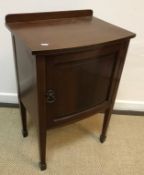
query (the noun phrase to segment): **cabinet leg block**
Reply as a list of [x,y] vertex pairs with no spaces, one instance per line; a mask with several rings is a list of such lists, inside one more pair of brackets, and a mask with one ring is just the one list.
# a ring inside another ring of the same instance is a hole
[[47,169],[47,164],[45,163],[40,162],[39,165],[39,166],[41,170],[42,171]]
[[106,136],[101,135],[100,138],[100,142],[103,143],[105,142],[106,138]]
[[27,137],[28,135],[28,131],[26,130],[22,130],[22,133],[23,137]]

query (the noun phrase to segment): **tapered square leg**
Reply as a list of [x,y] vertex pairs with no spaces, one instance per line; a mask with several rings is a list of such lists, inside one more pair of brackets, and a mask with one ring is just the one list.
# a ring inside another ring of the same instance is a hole
[[106,111],[104,117],[103,123],[102,132],[100,136],[100,142],[103,143],[106,139],[107,130],[108,128],[111,116],[111,109],[110,109]]
[[20,106],[21,119],[22,123],[22,133],[23,137],[27,137],[28,135],[27,125],[27,121],[26,110],[22,102],[20,100],[20,104],[19,102]]
[[39,145],[40,157],[40,161],[39,165],[41,170],[45,170],[47,168],[46,161],[46,130],[44,131],[39,133]]

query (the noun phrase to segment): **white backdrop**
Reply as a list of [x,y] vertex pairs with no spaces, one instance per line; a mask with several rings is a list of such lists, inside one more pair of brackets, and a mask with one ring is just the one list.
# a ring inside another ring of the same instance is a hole
[[10,32],[6,29],[4,23],[4,19],[6,14],[14,13],[31,12],[54,11],[66,10],[83,9],[93,9],[95,16],[102,19],[132,31],[136,33],[137,37],[131,40],[130,48],[128,54],[127,59],[121,81],[116,103],[115,108],[119,109],[140,110],[144,110],[144,21],[144,0],[123,0],[119,1],[111,0],[104,1],[106,0],[97,1],[99,0],[78,0],[80,1],[64,0],[59,1],[57,0],[52,1],[48,0],[39,1],[41,0],[27,0],[23,1],[17,0],[9,1],[11,0],[6,0],[4,1],[0,1],[0,102],[11,103],[16,103],[17,101],[16,84],[13,57],[11,38]]

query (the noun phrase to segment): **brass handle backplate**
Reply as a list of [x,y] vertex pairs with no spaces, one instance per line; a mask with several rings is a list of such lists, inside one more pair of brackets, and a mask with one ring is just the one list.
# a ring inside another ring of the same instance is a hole
[[54,103],[56,100],[56,95],[54,90],[53,89],[49,89],[46,94],[47,102],[48,103]]

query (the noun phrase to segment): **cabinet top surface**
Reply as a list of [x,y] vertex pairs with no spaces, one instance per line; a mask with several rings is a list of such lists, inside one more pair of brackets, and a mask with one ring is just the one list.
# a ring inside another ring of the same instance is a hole
[[45,52],[70,49],[87,47],[106,43],[124,39],[131,38],[135,36],[135,34],[126,30],[108,23],[92,16],[92,10],[81,10],[77,11],[54,12],[42,13],[20,14],[6,15],[6,24],[13,34],[21,39],[27,47],[29,47],[33,54],[41,54]]

